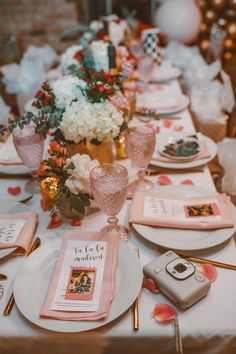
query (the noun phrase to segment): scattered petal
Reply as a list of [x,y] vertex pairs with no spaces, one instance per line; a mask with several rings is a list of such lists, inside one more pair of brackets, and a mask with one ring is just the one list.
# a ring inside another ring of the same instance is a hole
[[160,175],[159,177],[158,175],[157,182],[161,185],[171,185],[172,183],[172,181],[168,176],[164,175]]
[[8,193],[14,196],[19,195],[21,192],[21,188],[18,186],[14,187],[8,187]]
[[210,280],[208,281],[214,282],[216,280],[217,276],[217,272],[216,267],[213,266],[213,265],[206,263],[207,264],[202,264],[197,266],[196,268],[204,275]]
[[43,211],[45,212],[49,210],[49,207],[45,199],[43,197],[40,201],[40,205]]
[[181,125],[175,125],[174,130],[177,131],[181,131],[185,128]]
[[177,312],[175,308],[167,304],[166,304],[158,303],[160,304],[156,304],[153,311],[153,315],[155,319],[156,320],[162,323],[163,322],[169,322],[173,320],[174,320],[177,315]]
[[51,220],[47,227],[49,229],[58,227],[62,225],[63,224],[63,220],[62,219],[59,215],[55,214],[51,217]]
[[168,119],[164,119],[163,122],[163,126],[166,128],[168,128],[172,126],[173,124],[172,120]]
[[157,286],[153,280],[154,279],[148,278],[144,278],[143,281],[142,287],[147,289],[151,292],[155,294],[159,293],[159,290]]
[[160,126],[156,126],[155,128],[155,132],[158,133],[160,132]]
[[153,128],[155,126],[151,123],[146,123],[145,125],[146,127]]
[[194,182],[192,180],[188,179],[181,181],[180,184],[187,185],[194,185]]
[[82,221],[78,219],[79,220],[74,220],[71,222],[71,226],[81,226],[82,222]]

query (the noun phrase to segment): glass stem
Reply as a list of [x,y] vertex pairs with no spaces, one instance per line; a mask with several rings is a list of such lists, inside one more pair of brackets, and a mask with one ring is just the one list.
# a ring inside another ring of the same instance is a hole
[[137,176],[138,176],[140,180],[144,179],[146,175],[146,169],[144,168],[140,168],[138,171]]
[[31,173],[32,178],[37,179],[38,177],[38,169],[33,169],[32,168]]
[[108,223],[110,224],[111,228],[115,228],[118,222],[118,218],[115,216],[110,216],[107,220]]

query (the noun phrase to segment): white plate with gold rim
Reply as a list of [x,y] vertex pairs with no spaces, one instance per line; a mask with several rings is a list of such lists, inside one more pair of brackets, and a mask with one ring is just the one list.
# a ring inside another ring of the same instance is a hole
[[[132,224],[134,228],[142,237],[155,244],[157,244],[168,249],[183,250],[195,250],[206,249],[220,244],[226,241],[232,237],[236,230],[236,210],[232,203],[233,215],[235,226],[230,228],[225,228],[213,230],[202,230],[180,229],[148,226],[134,223]],[[173,185],[169,186],[158,187],[158,193],[169,195],[174,195],[186,197],[207,196],[212,196],[217,194],[217,192],[200,187],[183,185]]]
[[39,248],[26,259],[16,276],[14,283],[14,295],[15,301],[21,313],[31,322],[40,327],[50,330],[60,332],[80,332],[90,330],[107,324],[117,318],[127,310],[132,305],[142,286],[143,274],[141,265],[137,257],[130,247],[121,242],[118,259],[115,296],[112,302],[109,314],[105,320],[93,321],[66,321],[42,318],[39,315],[46,297],[49,285],[51,281],[58,256],[60,252],[61,240],[57,239],[49,242]]

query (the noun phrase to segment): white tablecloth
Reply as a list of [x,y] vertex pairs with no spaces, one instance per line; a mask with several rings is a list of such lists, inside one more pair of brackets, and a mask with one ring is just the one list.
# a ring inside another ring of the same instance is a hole
[[[26,320],[15,306],[9,318],[2,316],[2,312],[10,295],[15,274],[23,261],[21,257],[0,260],[0,272],[8,276],[9,280],[1,283],[5,288],[4,296],[0,301],[0,353],[8,354],[49,353],[87,353],[91,354],[102,353],[150,353],[175,353],[174,328],[172,324],[165,325],[155,322],[152,317],[152,313],[155,303],[160,302],[170,303],[167,299],[160,294],[156,295],[152,294],[146,290],[142,290],[139,299],[139,311],[140,327],[139,331],[133,331],[132,314],[130,310],[109,325],[86,333],[66,334],[52,332],[38,328]],[[179,311],[180,328],[183,339],[184,353],[211,354],[236,353],[236,271],[217,268],[218,278],[212,285],[210,292],[207,297],[186,311]],[[206,251],[195,252],[198,256],[207,257],[219,261],[236,264],[236,251],[234,238],[219,246]],[[27,204],[31,210],[36,210],[39,214],[39,223],[37,233],[43,243],[56,237],[55,231],[68,228],[68,223],[50,232],[46,229],[49,219],[49,215],[41,210],[39,202],[41,196],[35,196]],[[175,184],[186,178],[191,178],[195,185],[214,190],[215,188],[209,171],[206,166],[203,173],[175,174],[169,175]],[[157,255],[153,245],[138,235],[133,235],[129,243],[131,247],[140,249],[141,262],[143,266]],[[85,217],[80,230],[97,230],[104,225],[106,218],[100,211],[96,216]],[[189,112],[186,110],[178,114],[183,118],[173,123],[185,126],[185,131],[194,132],[194,128]],[[130,201],[127,201],[119,216],[120,222],[127,225],[128,213]],[[167,88],[174,93],[181,92],[177,81],[173,81]],[[3,189],[10,185],[10,180],[1,179],[0,197]],[[131,167],[128,159],[126,161],[119,161],[125,164],[129,169],[132,179],[135,171]],[[163,128],[163,120],[155,124],[160,125],[163,132],[173,128]],[[153,176],[152,180],[156,183],[157,177]]]

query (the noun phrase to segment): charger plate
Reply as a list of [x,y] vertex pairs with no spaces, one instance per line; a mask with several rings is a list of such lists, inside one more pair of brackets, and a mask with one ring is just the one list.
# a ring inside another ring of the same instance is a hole
[[[148,226],[134,223],[132,224],[135,230],[144,238],[163,247],[178,250],[195,250],[206,249],[221,244],[232,237],[236,230],[236,210],[232,203],[234,221],[235,225],[231,228],[225,228],[213,230],[200,230],[180,229]],[[158,192],[167,195],[174,195],[186,197],[207,196],[215,195],[217,192],[200,187],[183,185],[173,185],[169,186],[158,187]]]
[[51,319],[40,318],[39,315],[47,294],[48,288],[50,284],[57,259],[59,255],[62,241],[58,239],[49,242],[35,251],[26,259],[16,276],[14,283],[14,295],[15,301],[21,313],[31,322],[38,326],[52,331],[63,332],[80,332],[90,330],[107,324],[118,317],[128,309],[132,305],[142,286],[143,274],[141,265],[137,257],[131,249],[131,248],[121,242],[118,259],[115,296],[112,303],[108,317],[104,320],[94,321],[66,321]]

